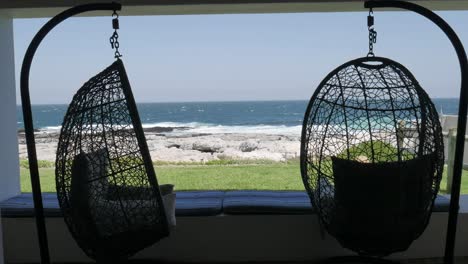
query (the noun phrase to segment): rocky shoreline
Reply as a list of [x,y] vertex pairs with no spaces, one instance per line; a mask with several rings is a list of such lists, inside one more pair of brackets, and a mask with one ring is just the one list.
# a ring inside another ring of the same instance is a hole
[[[206,162],[211,160],[230,159],[257,159],[277,161],[284,161],[288,159],[299,157],[300,145],[300,135],[296,134],[282,135],[278,135],[254,133],[218,133],[214,134],[206,133],[193,133],[187,132],[188,128],[178,127],[152,127],[144,129],[151,156],[153,161],[180,162]],[[37,151],[39,160],[55,161],[55,156],[59,134],[59,131],[36,131],[35,134]],[[27,158],[27,152],[24,131],[18,131],[19,151],[19,156],[23,159]]]

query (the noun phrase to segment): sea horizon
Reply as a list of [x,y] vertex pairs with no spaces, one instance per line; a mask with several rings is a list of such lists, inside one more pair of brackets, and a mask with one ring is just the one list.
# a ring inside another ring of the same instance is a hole
[[[208,101],[174,102],[138,102],[137,106],[142,124],[145,129],[158,128],[170,128],[170,132],[207,133],[213,134],[222,133],[253,133],[276,134],[300,134],[305,111],[309,100],[272,100]],[[32,104],[35,129],[45,131],[56,132],[60,130],[62,121],[69,104]],[[458,98],[432,98],[437,111],[444,114],[458,114]],[[24,129],[21,105],[17,105],[17,122],[19,131]]]
[[[261,99],[255,100],[257,99],[249,100],[206,100],[184,101],[150,101],[152,102],[146,101],[136,101],[137,104],[151,104],[156,103],[160,104],[169,103],[175,103],[173,104],[180,103],[226,103],[249,102],[284,102],[305,101],[309,102],[310,98],[305,99]],[[62,103],[31,103],[32,106],[55,105],[67,105],[71,102],[66,102]],[[458,97],[431,97],[431,100],[459,100]],[[21,103],[17,103],[16,106],[21,107]]]
[[[287,100],[273,99],[271,100],[267,99],[251,100],[221,100],[217,101],[213,100],[188,101],[154,101],[150,102],[142,101],[136,101],[136,104],[153,104],[155,103],[160,104],[169,103],[173,104],[180,103],[227,103],[248,102],[287,102],[304,101],[308,101],[311,99],[309,98],[307,99],[293,99]],[[33,103],[30,105],[34,106],[53,105],[69,105],[69,101],[68,103]],[[16,107],[21,107],[22,105],[17,103]],[[437,98],[440,99],[452,99],[450,98]]]

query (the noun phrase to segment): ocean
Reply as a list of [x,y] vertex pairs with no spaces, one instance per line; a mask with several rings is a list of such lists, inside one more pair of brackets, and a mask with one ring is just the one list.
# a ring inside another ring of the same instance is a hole
[[[243,101],[239,102],[188,102],[166,103],[141,103],[137,104],[142,123],[144,128],[159,127],[172,127],[176,133],[178,128],[183,128],[184,132],[203,133],[254,133],[277,134],[299,134],[308,101]],[[44,130],[59,130],[68,106],[64,104],[53,104],[49,105],[32,105],[35,129]],[[435,98],[433,101],[439,113],[456,115],[458,111],[458,98]],[[23,129],[23,119],[21,106],[17,106],[17,119],[18,129]]]

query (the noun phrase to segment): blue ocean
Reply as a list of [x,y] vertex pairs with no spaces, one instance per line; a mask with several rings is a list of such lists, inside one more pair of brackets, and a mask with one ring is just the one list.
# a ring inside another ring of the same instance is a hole
[[[243,101],[239,102],[189,102],[167,103],[142,103],[137,105],[144,128],[159,127],[182,128],[205,133],[231,133],[235,132],[250,133],[299,133],[308,101]],[[32,105],[35,129],[46,130],[59,130],[67,109],[67,105]],[[437,98],[433,100],[439,113],[456,115],[458,111],[458,98]],[[18,129],[23,129],[23,119],[21,106],[17,106],[17,117]]]

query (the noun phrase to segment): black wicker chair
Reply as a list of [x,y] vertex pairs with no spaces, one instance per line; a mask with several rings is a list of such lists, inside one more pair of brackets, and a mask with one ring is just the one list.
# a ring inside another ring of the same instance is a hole
[[387,58],[375,57],[365,57],[348,62],[335,69],[322,81],[312,97],[306,111],[303,126],[301,145],[301,171],[304,184],[318,213],[322,224],[326,230],[340,242],[342,246],[352,250],[363,256],[384,256],[394,252],[406,250],[414,240],[421,235],[428,223],[439,187],[442,174],[444,158],[443,140],[438,115],[430,99],[410,72],[400,64]]
[[[166,213],[164,202],[169,203],[168,210],[173,209],[174,197],[171,186],[159,188],[154,170],[133,96],[122,61],[118,59],[113,64],[87,82],[78,90],[71,103],[64,119],[58,144],[56,164],[56,182],[58,199],[66,222],[74,238],[87,255],[99,261],[116,261],[125,259],[142,249],[169,235],[169,222],[175,224],[170,211]],[[171,215],[169,220],[165,217]]]

